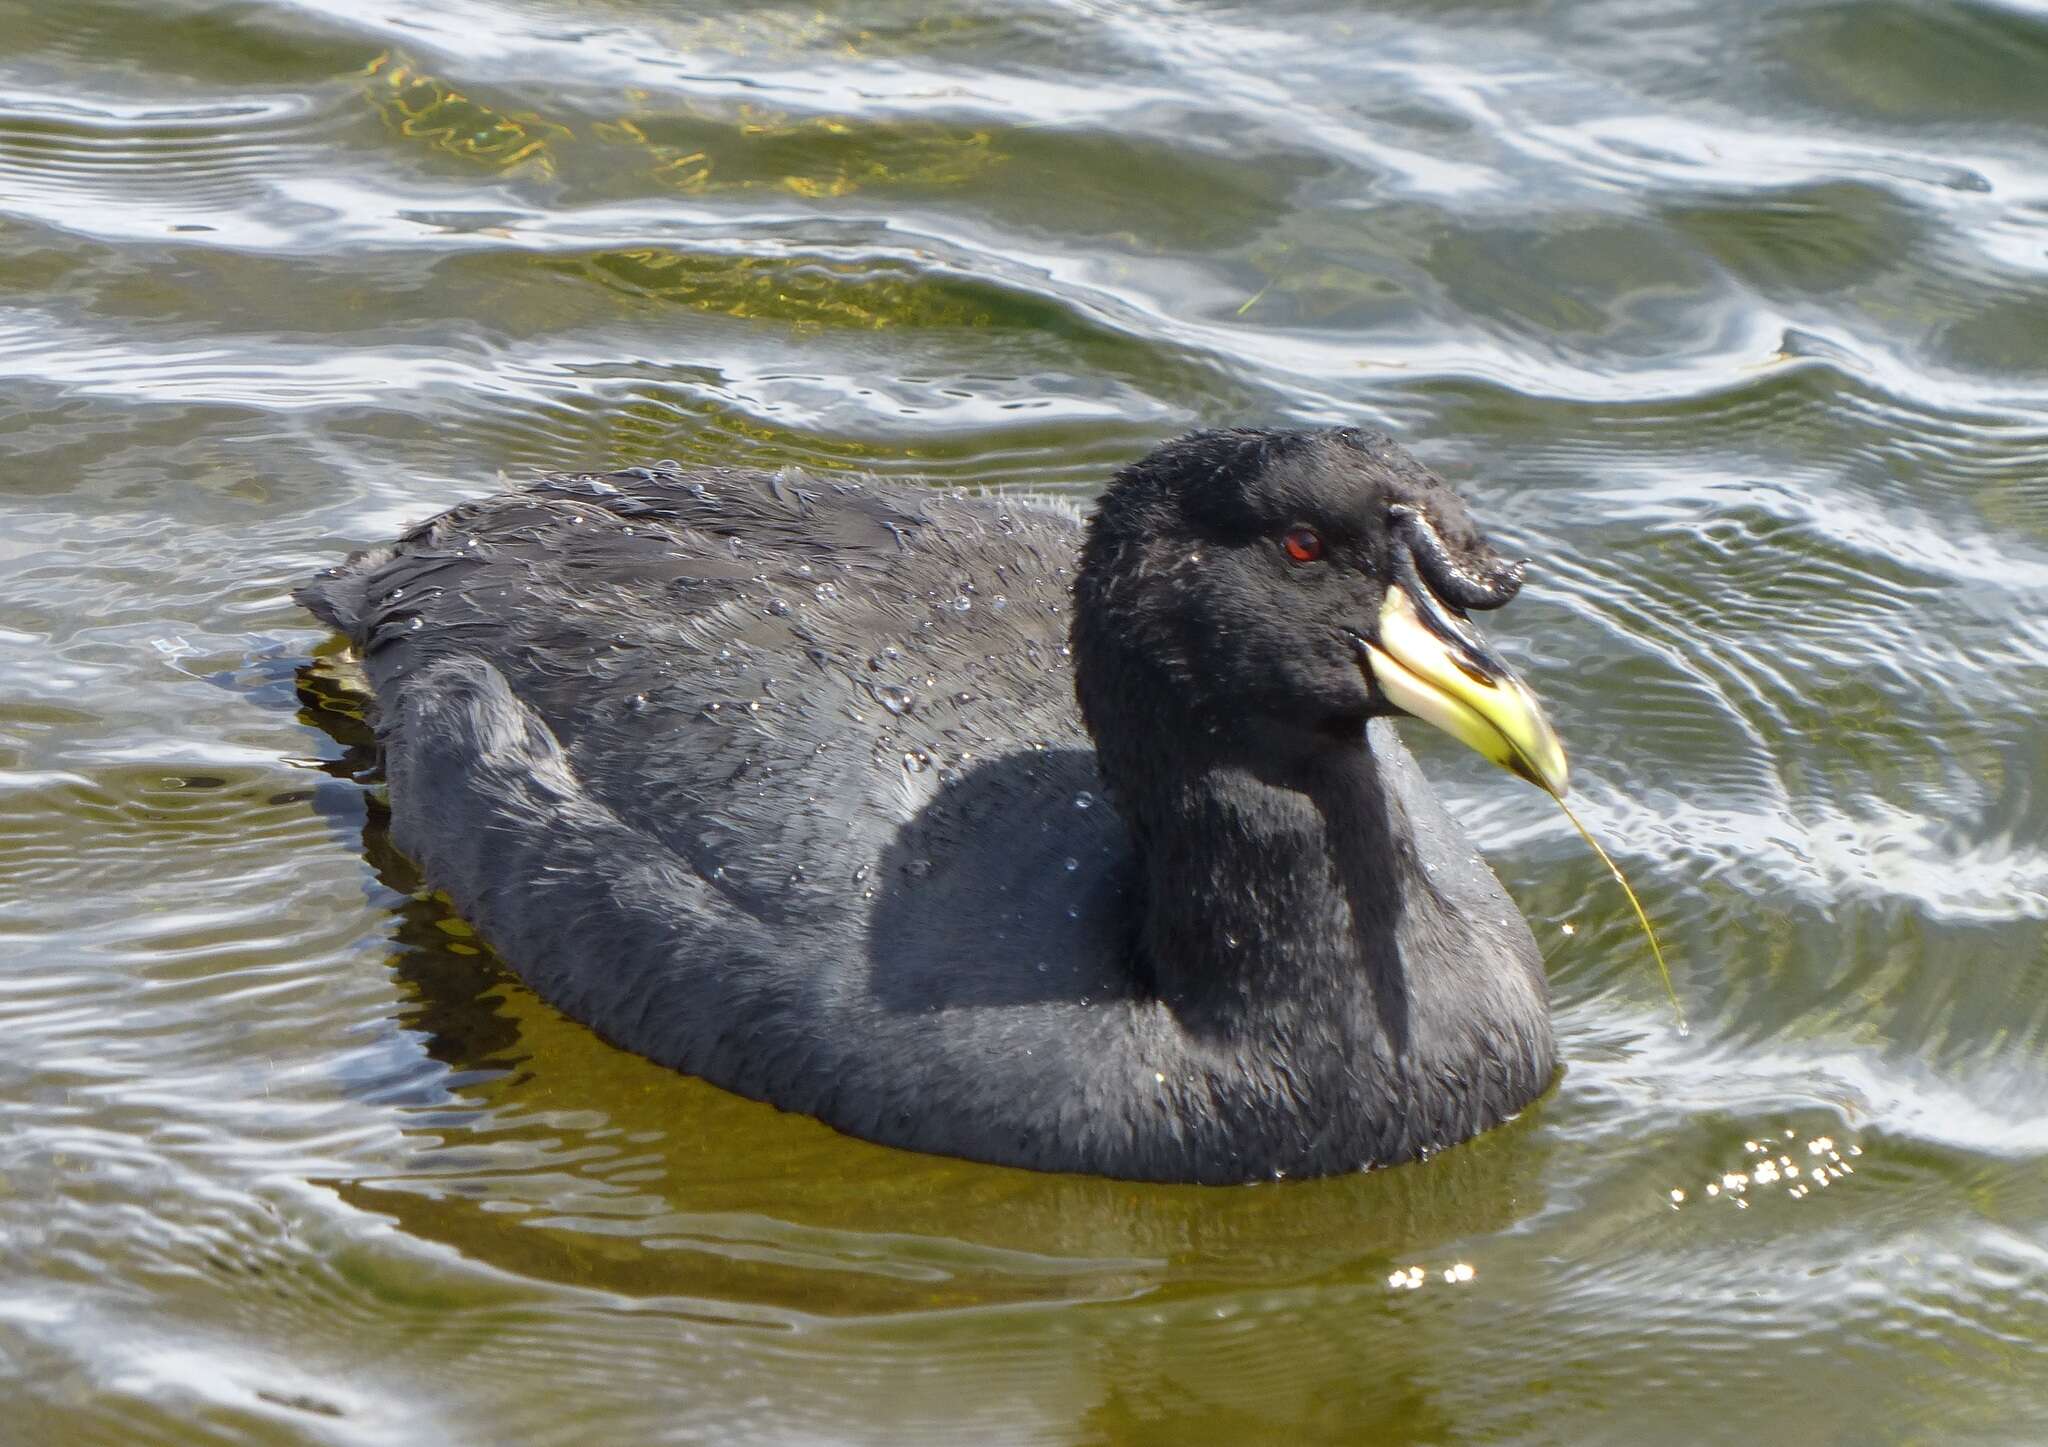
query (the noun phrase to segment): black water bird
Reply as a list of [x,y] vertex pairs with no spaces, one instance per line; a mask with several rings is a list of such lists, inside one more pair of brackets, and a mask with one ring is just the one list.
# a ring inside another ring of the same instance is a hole
[[1119,473],[1088,520],[1047,498],[946,493],[827,476],[659,466],[558,477],[457,507],[315,579],[296,596],[352,641],[374,694],[396,841],[538,994],[624,1048],[874,1141],[986,1161],[1151,1180],[1222,1182],[1331,1173],[1414,1159],[1502,1122],[1543,1092],[1555,1069],[1545,979],[1529,928],[1423,780],[1387,717],[1415,713],[1546,788],[1564,788],[1564,756],[1538,706],[1465,617],[1510,600],[1522,577],[1482,539],[1457,496],[1383,434],[1212,430],[1170,442]]

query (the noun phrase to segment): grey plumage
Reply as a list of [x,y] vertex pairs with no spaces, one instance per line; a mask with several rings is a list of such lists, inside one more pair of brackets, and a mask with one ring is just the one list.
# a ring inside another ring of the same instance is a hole
[[[396,840],[539,994],[623,1047],[858,1135],[900,1146],[1048,1169],[1214,1182],[1321,1173],[1409,1159],[1499,1122],[1543,1089],[1554,1067],[1541,969],[1525,924],[1428,789],[1375,702],[1336,715],[1328,752],[1236,751],[1232,731],[1131,668],[1112,707],[1129,710],[1100,756],[1075,704],[1069,627],[1083,527],[1071,511],[1042,499],[937,494],[850,480],[661,466],[562,478],[458,507],[314,580],[298,596],[355,643],[376,696]],[[1357,434],[1201,434],[1174,465],[1287,479],[1288,507],[1349,468],[1341,504],[1382,525],[1387,497],[1433,500],[1442,488],[1384,439]],[[1481,544],[1446,491],[1436,524],[1473,557]],[[1162,893],[1184,875],[1192,924],[1183,932]],[[1236,668],[1228,637],[1191,668]],[[1186,768],[1209,781],[1191,790],[1145,771]],[[1144,635],[1146,619],[1117,617],[1118,637]],[[1184,933],[1187,960],[1156,955]]]

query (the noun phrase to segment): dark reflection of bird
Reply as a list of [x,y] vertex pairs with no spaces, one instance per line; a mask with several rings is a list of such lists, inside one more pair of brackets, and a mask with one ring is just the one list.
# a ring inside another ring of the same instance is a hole
[[376,696],[396,840],[541,995],[623,1047],[876,1141],[989,1161],[1137,1178],[1219,1182],[1338,1171],[1410,1159],[1499,1123],[1542,1092],[1554,1070],[1545,985],[1533,937],[1381,719],[1402,710],[1429,719],[1520,774],[1561,791],[1565,760],[1539,708],[1463,616],[1512,598],[1521,576],[1482,541],[1456,496],[1383,435],[1343,431],[1200,433],[1163,446],[1117,476],[1089,523],[1043,499],[930,493],[834,478],[662,466],[564,477],[456,508],[312,581],[299,598],[352,639]]

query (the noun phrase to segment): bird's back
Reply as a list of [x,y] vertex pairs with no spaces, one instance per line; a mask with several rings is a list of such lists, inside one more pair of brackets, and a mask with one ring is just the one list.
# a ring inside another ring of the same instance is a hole
[[[1067,577],[1079,529],[1068,513],[1028,500],[916,493],[845,481],[664,465],[599,476],[550,477],[526,489],[464,504],[314,580],[300,599],[355,643],[377,697],[388,706],[438,664],[464,659],[487,663],[559,744],[582,787],[625,821],[679,854],[742,913],[783,921],[844,902],[848,892],[825,884],[832,866],[887,843],[962,765],[1020,750],[1084,748],[1065,649]],[[386,746],[402,752],[420,742],[387,725]]]
[[396,840],[542,996],[629,1049],[863,1134],[972,1155],[979,1132],[1020,1129],[1015,1094],[1042,1071],[1047,1101],[1068,1090],[1094,1035],[1129,1034],[1128,842],[1101,789],[1073,696],[1065,633],[1078,521],[1056,503],[918,492],[858,482],[666,466],[563,477],[459,506],[315,579],[299,598],[354,642],[376,698]]

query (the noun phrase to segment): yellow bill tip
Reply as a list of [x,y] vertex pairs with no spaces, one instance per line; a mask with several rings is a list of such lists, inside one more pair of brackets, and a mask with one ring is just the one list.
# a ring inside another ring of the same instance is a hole
[[1567,792],[1569,770],[1562,744],[1533,694],[1511,672],[1478,662],[1474,652],[1457,647],[1424,623],[1404,588],[1390,587],[1381,613],[1378,644],[1366,646],[1366,655],[1382,694],[1397,707],[1443,730],[1493,762],[1561,798]]

